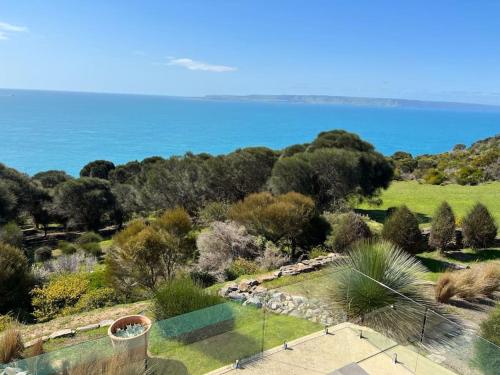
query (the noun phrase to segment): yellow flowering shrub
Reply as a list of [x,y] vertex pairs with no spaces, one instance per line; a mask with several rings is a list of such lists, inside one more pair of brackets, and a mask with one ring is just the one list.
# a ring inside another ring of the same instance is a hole
[[32,302],[34,309],[34,315],[39,322],[49,320],[61,314],[63,309],[75,306],[83,295],[88,291],[89,281],[84,274],[62,274],[51,279],[48,284],[40,288],[33,289],[32,294],[33,295]]

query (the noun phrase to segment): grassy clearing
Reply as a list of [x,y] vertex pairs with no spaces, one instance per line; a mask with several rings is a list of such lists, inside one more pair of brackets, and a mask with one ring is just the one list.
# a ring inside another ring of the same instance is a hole
[[440,203],[445,200],[451,205],[457,217],[464,217],[472,206],[477,202],[480,202],[487,206],[497,222],[500,226],[500,186],[500,182],[487,183],[476,186],[464,186],[453,184],[441,186],[435,185],[421,184],[415,181],[396,181],[391,184],[389,189],[383,192],[381,197],[384,203],[380,206],[373,206],[366,203],[361,204],[358,208],[361,212],[367,214],[373,219],[379,222],[383,222],[385,218],[387,208],[398,206],[405,204],[413,211],[417,213],[421,223],[427,226],[434,212]]

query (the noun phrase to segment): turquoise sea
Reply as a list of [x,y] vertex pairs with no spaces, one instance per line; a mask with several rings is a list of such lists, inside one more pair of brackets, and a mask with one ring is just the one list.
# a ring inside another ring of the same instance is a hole
[[95,159],[105,159],[120,163],[152,156],[167,156],[192,152],[226,153],[240,147],[263,145],[277,149],[288,145],[310,141],[321,131],[339,128],[354,132],[375,145],[380,152],[389,155],[398,150],[405,150],[415,155],[448,151],[457,143],[470,144],[474,141],[500,133],[500,111],[476,111],[363,107],[311,104],[257,103],[230,101],[212,101],[196,99],[150,96],[7,90],[0,90],[0,162],[30,174],[49,169],[62,169],[76,176],[84,164]]

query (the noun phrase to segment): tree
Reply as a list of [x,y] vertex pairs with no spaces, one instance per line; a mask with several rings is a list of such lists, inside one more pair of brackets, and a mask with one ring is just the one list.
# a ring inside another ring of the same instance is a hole
[[0,228],[0,242],[13,246],[17,248],[21,248],[23,243],[23,232],[15,222],[11,222]]
[[449,243],[453,241],[455,234],[455,217],[451,207],[447,202],[442,202],[435,213],[432,221],[429,239],[429,245],[442,251],[444,251]]
[[73,178],[66,173],[67,172],[56,170],[51,170],[47,171],[36,173],[32,178],[32,180],[39,183],[43,188],[48,189],[53,189],[58,185]]
[[7,222],[14,219],[16,215],[15,210],[17,204],[15,195],[13,193],[8,187],[6,183],[0,180],[0,224]]
[[270,193],[264,192],[249,195],[244,200],[237,203],[232,206],[229,212],[229,217],[233,220],[247,227],[250,232],[255,235],[262,235],[268,239],[274,241],[287,240],[291,242],[293,251],[295,249],[296,241],[315,214],[315,208],[314,201],[310,198],[299,193],[291,192],[281,195],[274,196]]
[[118,183],[112,185],[111,189],[114,196],[115,196],[116,202],[114,217],[117,224],[121,226],[123,222],[130,220],[135,214],[143,213],[145,209],[141,195],[137,188],[132,185]]
[[373,151],[374,147],[369,143],[362,140],[358,135],[342,130],[333,130],[331,131],[321,132],[316,138],[308,147],[308,151],[316,150],[322,148],[331,148],[346,149],[364,152]]
[[112,162],[104,160],[95,160],[85,165],[80,172],[80,177],[90,177],[103,179],[107,180],[111,171],[116,168]]
[[97,230],[101,228],[104,222],[112,217],[116,205],[116,201],[111,189],[110,184],[106,181],[101,179],[85,177],[80,179],[70,180],[58,186],[55,197],[55,202],[56,210],[62,215],[69,219],[72,224],[77,225],[81,225],[90,230]]
[[422,235],[419,228],[416,216],[404,205],[397,208],[385,221],[382,232],[382,237],[392,242],[402,249],[411,253],[417,253],[421,250],[422,240]]
[[393,175],[392,165],[381,155],[373,151],[366,152],[354,151],[348,148],[318,148],[307,152],[297,153],[290,157],[281,158],[275,163],[269,185],[272,192],[278,194],[294,191],[313,197],[320,208],[326,208],[344,199],[351,194],[359,194],[369,196],[373,195],[381,188],[386,188],[391,180]]
[[19,172],[0,163],[0,222],[8,222],[16,219],[20,213],[27,211],[36,199],[38,191],[37,187],[31,182],[28,176]]
[[107,256],[108,273],[111,281],[117,289],[129,294],[137,286],[152,291],[156,290],[157,286],[163,281],[172,279],[178,266],[188,261],[193,256],[193,242],[188,235],[191,229],[191,221],[185,210],[179,208],[167,211],[153,224],[147,224],[143,221],[137,220],[133,222],[122,231],[115,235],[113,239],[113,244]]
[[0,242],[0,271],[0,314],[5,314],[10,311],[26,307],[29,302],[29,292],[32,280],[30,276],[28,260],[21,250],[11,245]]
[[488,210],[483,204],[477,203],[463,220],[462,227],[464,243],[474,249],[487,248],[493,244],[498,230],[496,223]]

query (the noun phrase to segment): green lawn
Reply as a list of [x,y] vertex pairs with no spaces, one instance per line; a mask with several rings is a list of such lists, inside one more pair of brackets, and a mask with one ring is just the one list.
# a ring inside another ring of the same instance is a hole
[[324,326],[306,320],[272,313],[267,313],[263,310],[250,307],[244,307],[235,303],[226,303],[231,308],[234,319],[231,326],[216,334],[204,332],[198,334],[205,339],[192,340],[187,342],[164,338],[158,328],[152,332],[150,342],[150,353],[159,359],[153,360],[153,367],[161,368],[162,373],[202,374],[232,363],[238,359],[246,358],[273,347],[279,346],[285,341],[290,341],[320,330]]
[[429,223],[431,217],[439,204],[445,200],[451,205],[457,217],[464,217],[468,211],[477,201],[485,204],[500,225],[500,182],[487,183],[476,186],[463,186],[454,184],[441,186],[435,185],[421,184],[415,181],[395,181],[391,185],[381,196],[383,203],[381,206],[373,206],[366,203],[360,205],[358,208],[361,212],[368,214],[371,218],[381,222],[385,219],[385,210],[388,208],[405,204],[412,210],[418,214],[421,223],[425,224]]

